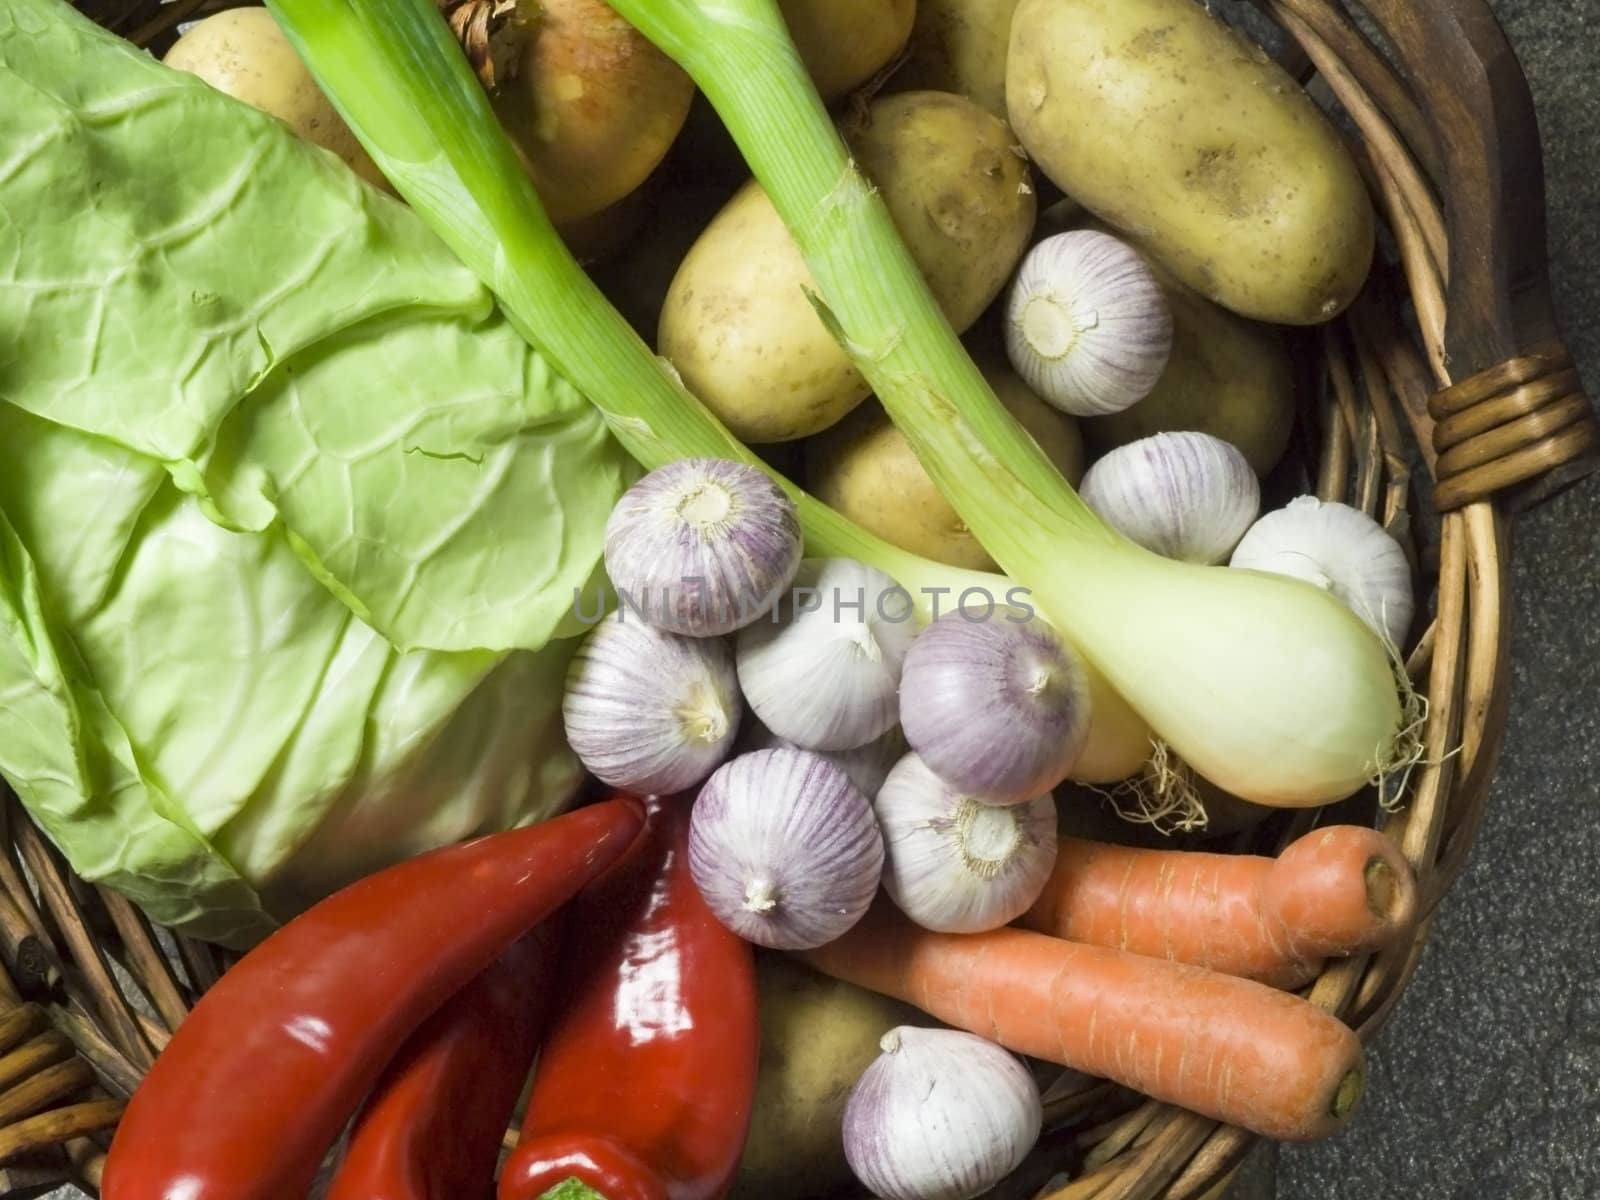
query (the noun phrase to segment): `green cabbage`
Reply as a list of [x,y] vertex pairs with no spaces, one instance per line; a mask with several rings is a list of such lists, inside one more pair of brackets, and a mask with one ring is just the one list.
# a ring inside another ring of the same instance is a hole
[[634,471],[595,411],[512,331],[489,294],[412,213],[273,120],[151,60],[55,0],[9,0],[0,10],[0,772],[80,874],[122,890],[159,921],[223,943],[247,944],[304,903],[382,864],[461,837],[542,818],[569,802],[582,775],[561,737],[559,702],[575,591],[596,579],[605,518]]

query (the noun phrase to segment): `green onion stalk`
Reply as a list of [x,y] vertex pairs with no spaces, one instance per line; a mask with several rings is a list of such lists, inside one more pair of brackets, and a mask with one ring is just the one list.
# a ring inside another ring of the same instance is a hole
[[[715,107],[803,253],[820,293],[812,300],[936,483],[987,550],[1098,672],[1096,727],[1118,725],[1122,746],[1139,743],[1144,728],[1118,696],[1201,775],[1245,800],[1278,805],[1315,805],[1345,797],[1398,762],[1403,720],[1389,653],[1364,624],[1334,598],[1300,580],[1175,563],[1138,548],[1102,524],[998,401],[939,310],[881,200],[852,161],[801,63],[773,0],[610,0],[612,7],[685,68]],[[429,0],[269,0],[270,7],[325,90],[395,187],[497,295],[510,320],[606,417],[618,440],[647,468],[692,455],[757,462],[629,328],[566,250],[445,23]],[[1006,587],[1005,581],[937,565],[886,545],[778,476],[797,504],[811,553],[854,557],[880,567],[918,596],[931,587]]]

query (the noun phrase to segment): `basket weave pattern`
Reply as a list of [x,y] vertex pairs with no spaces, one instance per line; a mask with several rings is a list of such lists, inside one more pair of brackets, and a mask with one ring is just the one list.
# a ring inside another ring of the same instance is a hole
[[[1378,519],[1413,555],[1425,602],[1404,665],[1427,705],[1423,759],[1403,795],[1382,806],[1372,791],[1321,811],[1282,812],[1228,848],[1271,852],[1321,822],[1375,823],[1399,844],[1420,875],[1423,917],[1413,943],[1379,956],[1331,962],[1307,994],[1369,1039],[1384,1023],[1416,966],[1435,908],[1467,862],[1504,732],[1509,684],[1508,516],[1593,468],[1600,429],[1554,323],[1545,276],[1542,179],[1531,102],[1517,62],[1483,0],[1367,0],[1366,11],[1383,33],[1374,40],[1338,0],[1255,0],[1288,35],[1281,61],[1307,84],[1318,79],[1360,134],[1354,147],[1389,234],[1371,284],[1337,322],[1305,335],[1299,447],[1279,477],[1290,488],[1348,502]],[[227,965],[214,948],[156,931],[126,899],[77,879],[8,793],[0,807],[0,1193],[70,1179],[93,1190],[122,1104],[198,996]],[[1213,1192],[1250,1148],[1251,1135],[1071,1073],[1046,1096],[1046,1135],[1004,1192],[1063,1200],[1187,1200]],[[140,44],[164,45],[176,23],[228,5],[218,0],[82,0],[88,14]]]

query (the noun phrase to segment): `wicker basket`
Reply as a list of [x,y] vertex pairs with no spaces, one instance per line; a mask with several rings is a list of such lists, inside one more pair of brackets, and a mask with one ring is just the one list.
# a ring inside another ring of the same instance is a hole
[[[1359,24],[1338,0],[1256,0],[1286,34],[1276,52],[1293,73],[1324,88],[1342,108],[1389,232],[1371,285],[1346,316],[1301,338],[1302,398],[1299,444],[1274,482],[1284,493],[1311,490],[1372,513],[1411,550],[1434,604],[1424,609],[1406,666],[1429,702],[1424,763],[1392,812],[1368,793],[1322,812],[1282,812],[1229,848],[1271,851],[1321,819],[1377,823],[1401,845],[1422,879],[1424,916],[1413,944],[1385,955],[1330,964],[1308,993],[1370,1039],[1387,1018],[1417,963],[1432,913],[1467,861],[1504,731],[1509,688],[1508,514],[1579,478],[1595,465],[1600,433],[1553,319],[1546,275],[1542,167],[1531,97],[1512,50],[1483,0],[1367,0]],[[157,932],[124,898],[78,881],[9,795],[0,822],[0,1195],[70,1179],[93,1190],[121,1105],[188,1008],[226,964],[212,948]],[[1060,1200],[1183,1200],[1214,1192],[1250,1148],[1250,1135],[1072,1074],[1047,1095],[1046,1132],[1036,1153],[1002,1190]],[[225,0],[82,0],[89,15],[140,43],[162,48],[178,22],[226,5]]]

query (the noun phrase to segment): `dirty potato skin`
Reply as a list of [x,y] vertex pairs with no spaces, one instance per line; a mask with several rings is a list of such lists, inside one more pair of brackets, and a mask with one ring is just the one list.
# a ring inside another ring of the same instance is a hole
[[[1293,428],[1295,372],[1281,332],[1271,326],[1246,319],[1217,306],[1184,285],[1159,262],[1145,256],[1165,294],[1173,315],[1174,339],[1166,368],[1150,395],[1127,410],[1081,422],[1082,435],[1097,454],[1158,432],[1195,431],[1211,434],[1238,447],[1258,475],[1265,476],[1284,454]],[[1101,223],[1087,220],[1082,227],[1112,232]]]
[[867,82],[902,50],[910,36],[918,0],[779,0],[779,6],[797,49],[820,94],[827,102],[839,99]]
[[[863,404],[835,426],[807,442],[806,479],[818,498],[867,530],[907,551],[957,567],[991,571],[996,565],[931,480],[905,438],[876,403]],[[1084,448],[1075,421],[1038,398],[1006,365],[1002,356],[976,352],[975,360],[1004,406],[1024,426],[1070,484],[1077,485],[1084,471]]]
[[300,137],[331,151],[367,181],[387,187],[384,177],[315,81],[268,10],[262,6],[226,10],[202,20],[175,42],[162,60],[168,66],[197,76],[218,90],[282,120]]
[[750,1131],[740,1166],[729,1194],[730,1200],[791,1200],[822,1195],[852,1180],[843,1149],[842,1120],[847,1097],[862,1073],[878,1057],[881,1037],[899,1024],[930,1025],[931,1019],[911,1007],[820,974],[784,956],[760,952],[756,967],[760,1020],[760,1056]]
[[[917,0],[778,0],[801,59],[823,100],[831,106],[863,87],[895,60],[908,41]],[[749,172],[732,138],[711,105],[702,95],[696,97],[672,153],[673,167],[692,167],[697,183],[727,181],[736,186]],[[897,90],[904,90],[898,70],[893,77]]]
[[515,77],[498,88],[492,102],[498,118],[512,137],[552,220],[559,225],[577,222],[615,204],[637,188],[661,161],[683,124],[696,89],[687,74],[601,0],[540,0],[537,19]]
[[1195,290],[1241,315],[1280,324],[1307,325],[1326,321],[1348,306],[1367,276],[1374,250],[1374,216],[1361,176],[1333,127],[1287,73],[1192,0],[1021,0],[1013,19],[1007,71],[1007,107],[1012,126],[1042,172],[1097,216],[1133,236]]
[[915,28],[905,62],[893,79],[896,87],[929,88],[961,94],[1000,117],[1006,118],[1005,78],[1010,26],[1019,0],[917,0]]
[[1293,425],[1294,371],[1281,335],[1273,327],[1241,318],[1207,301],[1163,272],[1159,272],[1173,315],[1174,341],[1166,369],[1149,397],[1121,412],[1084,421],[1081,428],[1086,441],[1099,453],[1159,432],[1194,431],[1209,433],[1236,446],[1262,477],[1275,466],[1286,450]]
[[[675,276],[662,311],[656,349],[673,363],[689,386],[743,441],[768,444],[808,436],[833,425],[867,396],[869,387],[828,332],[806,297],[815,286],[797,247],[763,191],[753,181],[737,192],[691,248]],[[1036,210],[1027,170],[1004,123],[960,97],[930,91],[883,97],[869,106],[864,126],[845,132],[862,172],[876,184],[912,255],[956,330],[970,326],[997,295],[1025,248]]]

